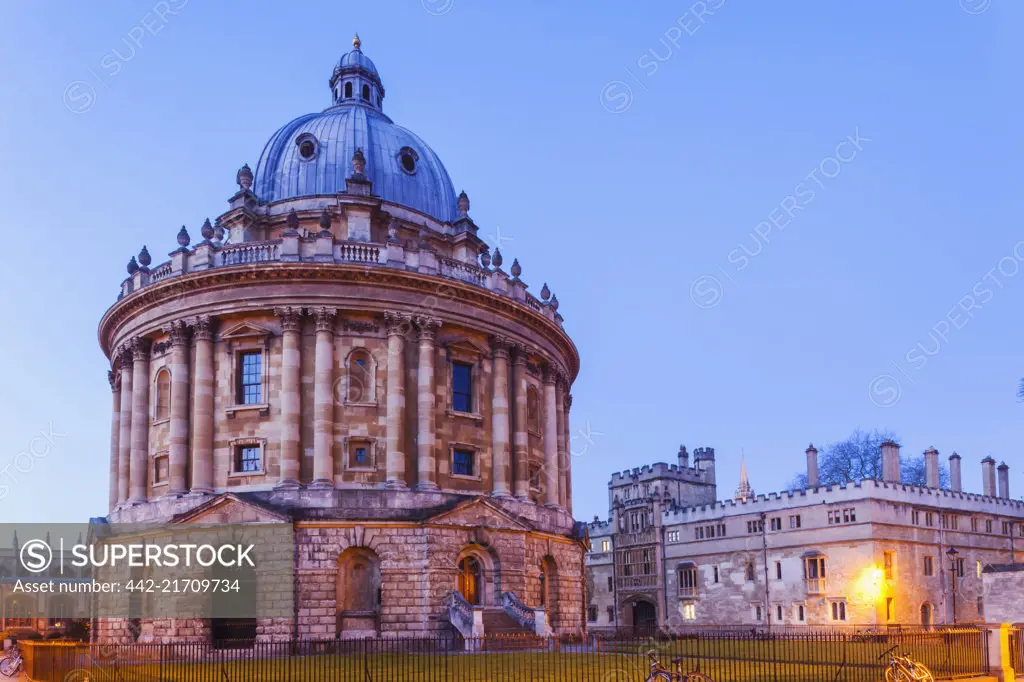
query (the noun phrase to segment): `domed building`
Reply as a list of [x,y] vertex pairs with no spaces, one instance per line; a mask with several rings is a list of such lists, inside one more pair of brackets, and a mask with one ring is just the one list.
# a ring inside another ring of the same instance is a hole
[[[563,327],[557,299],[545,284],[537,297],[528,291],[518,260],[508,265],[479,238],[466,193],[458,194],[440,158],[423,140],[384,114],[384,82],[356,39],[330,75],[330,107],[284,124],[266,143],[254,173],[247,165],[239,169],[227,212],[202,224],[197,244],[184,226],[168,261],[155,266],[146,247],[131,261],[117,301],[99,322],[99,342],[110,361],[113,402],[108,523],[153,522],[179,524],[285,523],[293,528],[296,585],[294,618],[242,623],[255,639],[360,637],[376,634],[421,635],[456,630],[464,634],[519,630],[572,633],[582,628],[584,525],[573,522],[569,449],[570,388],[579,368],[578,352]],[[98,622],[97,635],[102,641],[207,641],[218,637],[218,622],[144,618],[135,628],[115,619]]]

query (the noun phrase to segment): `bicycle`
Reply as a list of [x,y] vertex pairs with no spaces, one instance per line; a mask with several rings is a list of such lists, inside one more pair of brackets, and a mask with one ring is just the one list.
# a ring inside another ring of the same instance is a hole
[[23,655],[20,649],[16,643],[12,643],[8,651],[0,660],[0,673],[7,677],[13,677],[20,671],[23,665]]
[[652,651],[648,653],[650,661],[650,673],[644,682],[714,682],[713,679],[699,671],[699,665],[697,670],[686,673],[682,672],[683,657],[676,657],[672,659],[672,663],[676,665],[676,671],[674,672],[663,666],[657,657]]
[[879,661],[889,655],[889,662],[885,670],[885,682],[934,682],[934,677],[927,667],[920,663],[915,661],[908,655],[901,656],[892,653],[899,648],[898,644],[893,646],[879,656]]

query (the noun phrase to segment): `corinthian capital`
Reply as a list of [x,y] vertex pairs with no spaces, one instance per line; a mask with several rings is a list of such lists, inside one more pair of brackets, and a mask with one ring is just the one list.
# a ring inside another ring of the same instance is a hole
[[513,344],[512,340],[506,337],[499,335],[491,335],[489,339],[492,352],[492,357],[497,358],[508,358]]
[[296,332],[300,330],[302,316],[303,312],[301,308],[289,306],[277,307],[274,312],[281,320],[282,332]]
[[190,323],[195,340],[212,341],[214,333],[214,319],[208,316],[199,316],[192,319]]
[[389,311],[383,313],[388,336],[400,336],[404,337],[412,328],[412,316],[404,313]]
[[172,347],[179,348],[187,348],[189,344],[190,332],[188,323],[184,320],[177,320],[162,328],[169,336]]
[[108,381],[110,385],[112,392],[116,392],[120,391],[121,386],[120,377],[120,372],[113,370],[108,370]]
[[437,330],[442,324],[439,319],[427,316],[417,316],[415,320],[419,333],[420,340],[434,340]]
[[314,318],[317,332],[322,331],[333,332],[335,328],[337,313],[337,309],[324,307],[310,309],[310,313]]
[[144,337],[140,336],[130,339],[128,343],[131,349],[132,355],[134,361],[140,361],[148,359],[149,352],[152,346],[152,342]]

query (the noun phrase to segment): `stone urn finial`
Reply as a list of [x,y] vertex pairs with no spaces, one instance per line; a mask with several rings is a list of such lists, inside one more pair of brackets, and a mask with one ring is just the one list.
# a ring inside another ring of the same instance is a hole
[[236,182],[242,192],[248,192],[253,184],[254,174],[246,162],[236,173]]
[[208,241],[213,238],[214,234],[214,229],[209,219],[210,218],[206,218],[201,228],[201,234],[204,239]]
[[458,195],[457,207],[461,216],[466,217],[470,209],[470,202],[468,196],[464,190]]
[[286,220],[287,229],[285,234],[290,235],[298,235],[299,220],[294,209],[291,209],[288,214]]
[[319,219],[319,225],[321,229],[321,234],[328,233],[326,234],[331,234],[330,227],[331,229],[332,220],[330,214],[325,208]]
[[352,161],[355,174],[362,175],[365,169],[366,160],[361,148],[357,148],[353,156]]
[[550,289],[545,281],[541,290],[540,294],[542,300],[546,302],[550,298],[551,294]]
[[139,266],[137,262],[135,257],[133,256],[129,261],[127,265],[127,271],[130,276],[139,270]]
[[500,250],[496,248],[492,261],[496,268],[500,268],[502,264],[503,260]]
[[177,235],[177,242],[179,246],[183,248],[187,247],[190,243],[190,236],[184,224],[182,226]]
[[514,258],[510,271],[514,279],[518,279],[522,272],[521,264],[520,266],[517,258]]
[[214,229],[214,239],[219,242],[223,241],[225,233],[225,229],[219,217],[215,222]]
[[146,246],[144,245],[141,250],[138,256],[138,263],[143,267],[147,267],[151,264],[152,260],[151,256]]
[[556,295],[553,294],[550,300],[550,305],[553,311],[556,313],[559,307],[559,303]]
[[491,256],[489,251],[485,250],[480,253],[480,261],[484,268],[489,268],[491,261]]

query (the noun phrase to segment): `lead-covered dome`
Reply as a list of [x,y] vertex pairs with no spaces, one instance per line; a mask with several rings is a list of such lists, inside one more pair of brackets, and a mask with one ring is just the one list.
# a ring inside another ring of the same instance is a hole
[[450,176],[435,152],[418,136],[395,123],[381,111],[384,89],[375,65],[362,53],[358,35],[353,41],[354,49],[342,57],[335,68],[330,81],[333,105],[324,111],[298,117],[280,128],[268,141],[258,162],[253,190],[262,202],[272,202],[300,197],[345,192],[347,178],[353,175],[352,159],[359,148],[366,159],[364,174],[372,183],[372,191],[384,200],[411,208],[445,222],[452,222],[458,218],[456,194]]

